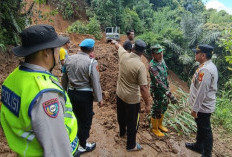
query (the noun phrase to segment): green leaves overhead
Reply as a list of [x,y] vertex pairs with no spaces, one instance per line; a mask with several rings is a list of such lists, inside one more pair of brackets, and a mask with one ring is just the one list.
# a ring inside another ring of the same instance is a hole
[[126,32],[126,31],[131,29],[135,30],[136,35],[137,34],[140,34],[144,32],[145,28],[144,27],[144,23],[140,19],[138,15],[135,11],[128,8],[126,8],[125,10],[124,8],[122,20],[123,25],[121,26],[122,30],[122,32]]
[[94,13],[99,21],[100,21],[102,28],[113,26],[121,26],[122,10],[123,10],[121,2],[121,0],[92,0],[91,5],[91,9]]
[[87,24],[87,22],[83,22],[78,20],[68,27],[68,32],[71,33],[86,34],[90,34],[94,36],[97,40],[100,40],[102,37],[102,35],[99,21],[95,18],[97,17],[90,18],[90,20]]

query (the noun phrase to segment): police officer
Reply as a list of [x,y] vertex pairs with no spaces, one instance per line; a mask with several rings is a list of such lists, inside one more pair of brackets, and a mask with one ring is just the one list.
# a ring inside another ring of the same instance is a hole
[[164,49],[158,44],[156,45],[151,47],[152,59],[150,63],[149,71],[151,79],[150,90],[151,95],[153,99],[153,103],[151,112],[152,118],[151,116],[152,127],[152,131],[155,135],[161,137],[165,135],[160,131],[167,132],[168,132],[168,129],[162,125],[163,120],[165,111],[166,111],[168,106],[169,100],[170,99],[172,103],[177,103],[177,101],[169,89],[169,84],[167,79],[168,75],[168,69],[165,62],[163,58],[163,53]]
[[102,106],[102,93],[99,76],[98,68],[98,64],[96,60],[89,55],[94,51],[94,47],[95,41],[92,39],[84,39],[80,44],[81,51],[76,54],[69,57],[68,58],[65,63],[66,67],[66,72],[63,77],[67,77],[69,80],[64,81],[64,86],[68,86],[68,93],[74,109],[74,112],[77,117],[79,128],[78,136],[80,140],[80,146],[78,149],[80,153],[88,152],[94,150],[96,146],[96,143],[90,143],[86,141],[89,137],[89,133],[91,126],[92,122],[92,118],[94,114],[93,109],[93,101],[97,101],[99,106]]
[[78,144],[77,133],[77,121],[72,110],[72,106],[67,95],[58,82],[57,78],[50,73],[54,67],[59,61],[59,52],[54,49],[65,44],[69,39],[65,37],[57,36],[54,28],[49,25],[35,25],[23,30],[21,34],[22,45],[17,47],[13,48],[13,52],[16,56],[25,57],[25,62],[18,67],[7,77],[2,86],[2,100],[3,104],[1,110],[1,123],[10,148],[20,156],[34,156],[57,157],[67,157],[76,156]]
[[202,157],[211,157],[212,155],[213,139],[210,120],[211,114],[215,111],[216,97],[217,88],[218,74],[217,68],[211,60],[213,52],[213,47],[209,45],[200,45],[195,49],[192,50],[195,52],[195,60],[199,62],[200,64],[193,77],[190,89],[190,93],[189,102],[193,106],[191,115],[194,117],[197,124],[197,130],[196,143],[186,143],[187,148],[202,154]]

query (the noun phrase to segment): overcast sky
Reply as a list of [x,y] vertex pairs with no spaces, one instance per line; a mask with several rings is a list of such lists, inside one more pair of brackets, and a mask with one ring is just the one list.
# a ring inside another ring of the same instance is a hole
[[206,3],[206,7],[207,9],[212,8],[219,10],[217,11],[224,10],[228,12],[228,13],[232,14],[232,0],[204,0],[202,1]]

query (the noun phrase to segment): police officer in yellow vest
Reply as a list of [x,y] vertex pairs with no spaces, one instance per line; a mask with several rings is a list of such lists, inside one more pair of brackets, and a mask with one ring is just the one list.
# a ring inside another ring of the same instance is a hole
[[72,106],[66,93],[60,85],[57,78],[50,73],[59,60],[59,53],[55,48],[62,46],[68,41],[68,38],[59,36],[56,33],[53,27],[49,25],[35,25],[23,30],[21,34],[22,46],[20,46],[13,48],[13,52],[16,56],[25,57],[25,62],[18,67],[7,77],[2,86],[2,97],[1,99],[3,103],[1,110],[1,123],[10,148],[20,156],[35,157],[43,156],[46,157],[63,157],[80,156],[76,152],[78,145],[77,130],[78,132],[77,121],[72,111]]

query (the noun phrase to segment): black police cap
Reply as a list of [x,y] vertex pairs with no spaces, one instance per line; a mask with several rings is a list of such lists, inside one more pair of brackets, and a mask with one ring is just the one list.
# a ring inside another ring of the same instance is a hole
[[137,51],[140,51],[141,52],[145,50],[147,45],[143,40],[138,39],[138,40],[135,41],[135,48],[133,48]]
[[195,53],[200,52],[207,53],[208,54],[212,54],[214,49],[212,46],[205,44],[201,44],[203,45],[198,45],[196,49],[192,49]]

